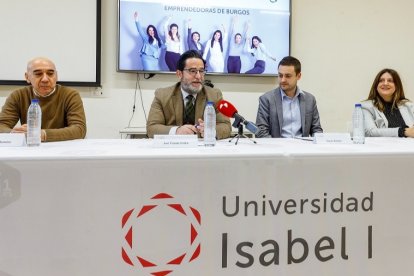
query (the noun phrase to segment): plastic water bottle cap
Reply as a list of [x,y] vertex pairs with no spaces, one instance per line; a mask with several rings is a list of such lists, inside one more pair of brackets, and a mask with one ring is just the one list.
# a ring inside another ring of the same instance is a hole
[[208,100],[207,105],[213,105],[215,103],[213,101],[209,101]]
[[355,104],[355,107],[361,107],[361,105],[362,104],[359,103]]
[[39,101],[39,99],[32,99],[31,102],[34,103],[38,103]]

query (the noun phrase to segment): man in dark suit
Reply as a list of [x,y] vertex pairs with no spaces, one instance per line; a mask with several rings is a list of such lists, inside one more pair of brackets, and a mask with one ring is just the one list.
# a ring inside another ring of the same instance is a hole
[[219,113],[216,107],[216,103],[222,99],[222,92],[217,89],[209,87],[204,85],[205,66],[205,62],[197,51],[190,50],[182,54],[178,62],[176,74],[180,81],[174,85],[169,87],[157,89],[149,113],[147,124],[147,135],[151,138],[156,134],[178,134],[182,135],[189,134],[197,134],[202,138],[204,134],[204,123],[202,119],[207,101],[212,101],[215,103],[216,115],[216,133],[217,139],[229,138],[231,131],[230,120],[226,117]]
[[304,137],[311,136],[315,133],[323,131],[320,124],[320,120],[315,98],[312,94],[301,90],[297,85],[297,81],[301,79],[301,65],[299,60],[291,56],[287,56],[280,61],[278,68],[279,87],[266,93],[259,98],[259,106],[256,121],[259,130],[255,137],[279,138],[281,137],[286,138],[299,136]]

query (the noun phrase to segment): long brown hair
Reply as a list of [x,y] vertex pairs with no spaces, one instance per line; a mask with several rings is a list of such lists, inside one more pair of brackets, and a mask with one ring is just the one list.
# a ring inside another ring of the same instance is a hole
[[395,87],[395,91],[393,95],[392,102],[392,109],[397,108],[397,106],[402,104],[408,101],[405,97],[404,91],[401,79],[398,73],[394,69],[385,68],[380,71],[376,76],[372,84],[369,95],[367,100],[371,100],[374,106],[382,112],[384,111],[384,102],[383,98],[379,94],[377,88],[381,77],[384,73],[388,73],[392,76]]

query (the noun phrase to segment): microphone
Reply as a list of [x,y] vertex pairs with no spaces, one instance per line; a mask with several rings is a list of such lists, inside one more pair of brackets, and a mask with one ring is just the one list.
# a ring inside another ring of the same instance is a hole
[[226,116],[231,118],[235,118],[235,120],[233,124],[233,127],[238,128],[241,122],[242,123],[243,123],[249,131],[255,134],[258,132],[258,127],[252,122],[246,120],[240,115],[238,113],[237,109],[229,102],[225,100],[221,100],[217,103],[217,107],[219,111],[219,112]]
[[203,84],[212,88],[214,88],[214,84],[209,80],[204,80]]

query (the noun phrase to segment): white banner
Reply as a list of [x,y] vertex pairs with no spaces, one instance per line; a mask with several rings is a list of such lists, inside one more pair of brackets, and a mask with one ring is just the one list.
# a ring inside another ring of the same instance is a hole
[[328,156],[322,157],[216,158],[147,159],[20,161],[0,162],[0,276],[59,275],[76,276],[107,275],[287,275],[412,275],[411,261],[414,257],[411,214],[413,193],[412,183],[403,172],[410,171],[414,157],[409,155],[365,156]]

